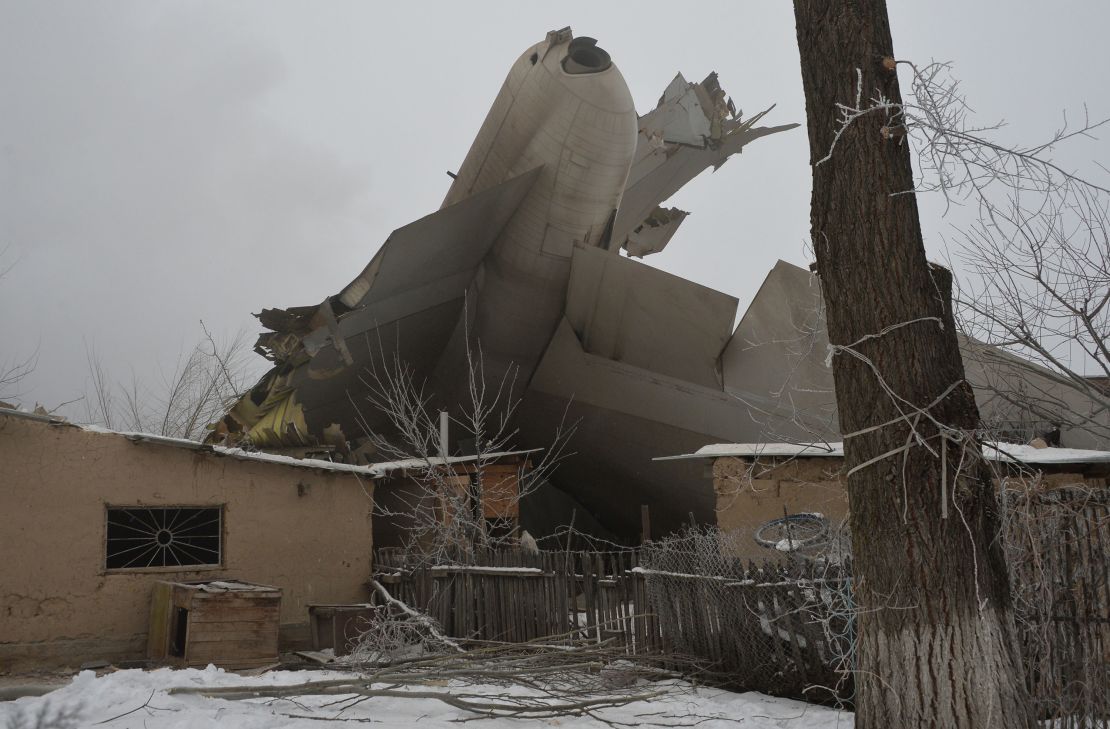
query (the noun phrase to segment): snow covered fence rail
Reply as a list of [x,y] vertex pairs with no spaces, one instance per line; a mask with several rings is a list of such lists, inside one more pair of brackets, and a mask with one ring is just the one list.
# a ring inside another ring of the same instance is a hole
[[448,561],[438,558],[423,565],[419,556],[384,549],[376,555],[376,570],[391,577],[389,588],[393,596],[429,614],[446,634],[466,645],[490,641],[525,642],[558,636],[615,642],[628,657],[683,656],[674,665],[698,672],[703,680],[782,695],[830,698],[829,692],[806,691],[816,684],[850,690],[850,680],[842,676],[843,655],[851,652],[850,626],[839,609],[845,576],[803,564],[741,562],[731,558],[718,565],[696,564],[687,569],[659,568],[660,547],[658,543],[635,550],[607,552],[471,552]]
[[493,550],[462,553],[432,560],[396,550],[379,550],[375,556],[375,572],[389,577],[385,579],[395,597],[426,612],[443,627],[445,633],[459,640],[524,642],[559,635],[578,635],[600,641],[616,637],[627,653],[662,654],[665,647],[658,627],[648,610],[643,577],[632,570],[639,564],[636,550],[606,552]]

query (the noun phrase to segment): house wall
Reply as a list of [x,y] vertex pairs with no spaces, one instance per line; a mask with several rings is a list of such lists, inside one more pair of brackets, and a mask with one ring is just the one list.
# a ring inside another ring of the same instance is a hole
[[[718,526],[725,531],[739,530],[743,534],[750,534],[760,525],[789,513],[818,512],[824,514],[831,524],[840,524],[848,515],[847,492],[841,479],[843,459],[834,457],[797,458],[780,463],[772,459],[753,460],[731,457],[714,459],[713,476]],[[768,556],[753,540],[742,540],[736,544],[737,555],[746,558]]]
[[[717,524],[724,531],[738,530],[743,534],[749,534],[760,525],[789,513],[821,512],[833,526],[842,523],[848,516],[849,505],[844,474],[844,459],[838,456],[761,458],[722,457],[714,459],[712,472],[716,502]],[[1080,485],[1092,488],[1107,488],[1108,464],[1060,464],[1042,466],[1038,476],[1042,488],[1049,489]],[[735,555],[746,558],[766,556],[766,552],[751,540],[739,539]]]
[[[452,467],[455,475],[438,482],[400,471],[393,475],[384,477],[377,484],[375,513],[373,519],[375,542],[379,548],[401,548],[410,546],[415,536],[416,543],[430,546],[432,534],[420,534],[444,518],[443,505],[437,494],[437,488],[468,489],[475,469],[472,464],[458,464]],[[487,463],[483,468],[483,516],[488,519],[497,518],[511,518],[519,521],[521,503],[519,477],[521,465],[512,459],[501,463]]]
[[[235,578],[282,587],[281,634],[283,648],[302,648],[308,640],[307,603],[365,602],[368,596],[365,584],[370,574],[372,486],[348,474],[236,459],[164,445],[131,442],[121,435],[92,432],[68,425],[56,425],[0,414],[0,562],[0,672],[51,666],[76,666],[85,661],[142,659],[145,655],[151,591],[155,581]],[[224,506],[223,563],[222,567],[116,572],[105,571],[106,506]]]

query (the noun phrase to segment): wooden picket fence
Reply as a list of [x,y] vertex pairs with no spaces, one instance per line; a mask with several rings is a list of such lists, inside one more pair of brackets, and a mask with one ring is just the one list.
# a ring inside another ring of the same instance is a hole
[[795,574],[780,564],[745,565],[728,577],[663,572],[641,566],[642,554],[635,550],[612,552],[549,551],[532,554],[516,550],[466,554],[465,558],[432,563],[395,550],[378,550],[375,560],[375,577],[398,598],[435,618],[448,635],[462,640],[519,642],[568,636],[618,641],[630,655],[667,655],[718,683],[783,695],[798,695],[810,685],[839,686],[845,696],[851,689],[836,668],[835,652],[828,639],[827,629],[813,620],[814,599],[820,591],[812,576]]
[[610,552],[545,551],[534,554],[515,549],[466,554],[464,558],[430,563],[424,558],[416,559],[399,550],[383,549],[375,554],[375,575],[396,597],[434,617],[448,635],[459,639],[521,642],[556,636],[589,635],[600,639],[619,635],[627,644],[643,651],[662,650],[663,644],[657,623],[648,609],[644,581],[637,575],[638,555],[632,551]]
[[669,651],[697,658],[698,665],[722,683],[741,689],[822,701],[839,702],[849,701],[854,689],[851,660],[854,649],[854,626],[850,604],[850,578],[844,570],[802,562],[790,565],[737,563],[728,575],[714,577],[644,570],[650,602]]
[[1110,729],[1110,492],[1104,489],[1068,488],[1046,491],[1007,492],[1006,497],[1008,559],[1028,682],[1042,717],[1061,729]]
[[[651,555],[639,549],[609,552],[546,551],[535,554],[512,550],[473,554],[433,564],[395,550],[378,550],[374,574],[395,596],[433,616],[449,635],[460,639],[520,642],[571,635],[599,640],[616,639],[632,654],[673,656],[711,678],[738,688],[813,699],[846,700],[852,696],[854,629],[849,567],[832,569],[813,564],[751,563],[725,559],[711,569],[653,568],[644,561]],[[1002,503],[1007,528],[1004,535],[1029,685],[1043,719],[1062,729],[1110,729],[1110,490],[1085,488],[1004,493]]]

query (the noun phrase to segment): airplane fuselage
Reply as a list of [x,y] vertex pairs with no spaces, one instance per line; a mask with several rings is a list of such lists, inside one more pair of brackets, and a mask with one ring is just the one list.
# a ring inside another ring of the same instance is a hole
[[[654,507],[653,523],[666,531],[694,511],[700,520],[712,517],[712,490],[687,464],[654,466],[651,457],[715,441],[741,439],[748,407],[727,393],[718,358],[729,342],[737,300],[618,255],[621,248],[638,257],[663,249],[687,213],[658,206],[702,170],[718,167],[750,141],[787,128],[753,127],[762,114],[743,120],[712,74],[696,85],[676,74],[655,109],[639,117],[623,75],[596,42],[562,29],[524,51],[514,63],[438,211],[395,230],[353,281],[317,306],[266,310],[259,316],[267,330],[255,346],[275,367],[216,424],[211,440],[309,454],[322,447],[352,461],[388,460],[392,440],[404,440],[387,407],[375,405],[375,374],[401,367],[418,389],[426,382],[435,399],[419,404],[461,415],[471,409],[474,370],[509,401],[520,400],[510,430],[518,436],[512,446],[545,448],[564,415],[582,422],[572,449],[582,455],[560,467],[551,482],[622,532],[639,524],[640,504]],[[452,453],[467,452],[475,446],[460,427],[447,444]]]
[[[516,60],[442,204],[444,208],[540,166],[538,179],[493,244],[474,283],[468,304],[470,334],[480,341],[487,372],[498,373],[517,367],[519,381],[527,382],[562,315],[574,246],[607,247],[609,228],[623,192],[637,144],[637,114],[624,77],[603,51],[580,38],[568,43],[557,30],[527,50]],[[576,55],[583,56],[586,63],[574,63]]]

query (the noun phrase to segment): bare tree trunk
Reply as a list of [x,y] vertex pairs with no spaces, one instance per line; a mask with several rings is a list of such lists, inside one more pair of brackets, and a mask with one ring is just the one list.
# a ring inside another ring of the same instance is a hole
[[845,434],[859,626],[856,726],[862,729],[897,727],[964,727],[1010,729],[1035,726],[1016,642],[1004,561],[996,540],[995,500],[974,434],[979,417],[970,386],[966,383],[951,309],[951,278],[947,271],[926,262],[915,195],[901,193],[914,187],[910,157],[896,120],[881,112],[871,113],[846,126],[838,140],[838,102],[852,106],[860,90],[864,101],[880,94],[895,104],[901,103],[884,0],[794,0],[812,160],[825,160],[814,167],[811,233],[824,295],[841,431]]

